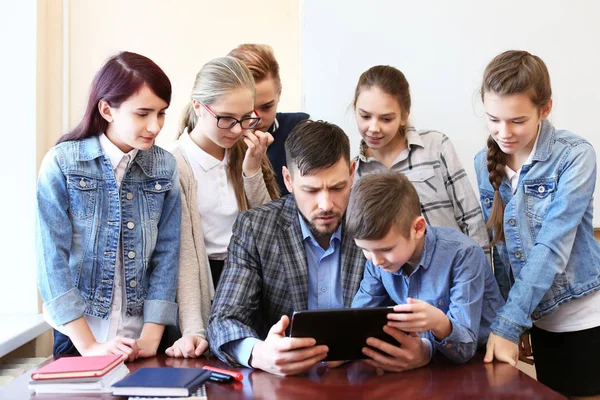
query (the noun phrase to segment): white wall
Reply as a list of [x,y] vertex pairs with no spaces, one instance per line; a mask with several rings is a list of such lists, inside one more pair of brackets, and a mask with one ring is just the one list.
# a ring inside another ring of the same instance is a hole
[[166,145],[174,140],[181,111],[189,99],[195,76],[203,64],[213,58],[222,56],[241,43],[263,43],[271,45],[279,62],[283,87],[280,110],[297,111],[300,106],[300,69],[298,0],[262,0],[255,2],[240,0],[211,1],[207,0],[179,0],[170,2],[162,0],[71,0],[69,8],[69,114],[70,128],[77,124],[84,111],[89,86],[94,75],[108,57],[122,50],[135,51],[152,59],[168,74],[173,86],[173,97],[164,128],[157,140],[158,145]]
[[[359,138],[353,115],[349,107],[359,75],[375,64],[390,64],[404,72],[411,86],[412,102],[411,122],[419,129],[435,129],[449,135],[476,189],[472,156],[485,145],[487,135],[478,91],[484,67],[494,56],[507,49],[523,49],[539,56],[547,63],[552,79],[554,106],[550,119],[558,128],[566,128],[590,140],[596,149],[600,149],[600,138],[598,134],[597,109],[600,104],[600,46],[598,42],[600,35],[600,2],[593,0],[515,0],[493,1],[463,0],[372,0],[368,2],[333,0],[305,0],[304,5],[302,34],[304,109],[313,116],[337,123],[350,135],[353,153],[357,153]],[[595,226],[600,226],[600,200],[597,194],[595,202]]]
[[[0,172],[2,192],[0,199],[0,220],[2,224],[0,231],[0,302],[0,314],[29,314],[38,312],[33,235],[35,196],[36,168],[36,22],[37,5],[35,0],[3,2],[3,16],[0,31],[0,52],[2,59],[0,66],[0,74],[3,78],[0,106],[3,126],[2,143],[0,147]],[[8,38],[18,38],[18,40],[8,40]]]

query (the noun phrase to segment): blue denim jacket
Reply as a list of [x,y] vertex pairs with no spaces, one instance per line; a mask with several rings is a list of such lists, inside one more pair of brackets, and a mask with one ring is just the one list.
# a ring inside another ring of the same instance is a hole
[[[500,261],[496,260],[495,268],[504,268],[502,275],[512,284],[506,304],[498,312],[491,329],[496,334],[517,343],[521,333],[531,327],[533,322],[555,311],[560,304],[591,294],[600,288],[600,246],[593,234],[593,196],[596,178],[596,159],[593,147],[585,140],[566,130],[557,130],[545,119],[541,128],[536,151],[531,163],[522,167],[516,192],[514,196],[508,179],[504,177],[500,187],[500,194],[505,205],[504,224],[506,243],[497,243],[496,248]],[[490,183],[486,156],[487,148],[475,155],[475,166],[484,218],[488,220],[492,209],[494,190]]]
[[169,153],[156,146],[147,151],[139,151],[124,177],[119,191],[110,161],[102,151],[96,136],[79,141],[64,142],[51,149],[45,157],[40,168],[37,190],[36,247],[39,286],[46,310],[58,326],[86,315],[108,318],[112,298],[117,248],[121,234],[127,315],[143,315],[144,321],[160,324],[175,324],[177,312],[175,300],[178,273],[181,214],[181,202],[176,163]]
[[452,333],[439,342],[430,330],[420,334],[423,338],[428,340],[432,350],[431,357],[438,351],[454,362],[463,363],[472,358],[477,349],[485,345],[495,313],[504,303],[493,275],[487,258],[481,247],[473,240],[455,228],[427,226],[424,248],[417,268],[407,278],[402,270],[392,273],[387,272],[367,261],[364,272],[364,276],[359,289],[353,300],[352,307],[370,307],[387,306],[406,303],[408,297],[425,301],[444,312],[452,323]]

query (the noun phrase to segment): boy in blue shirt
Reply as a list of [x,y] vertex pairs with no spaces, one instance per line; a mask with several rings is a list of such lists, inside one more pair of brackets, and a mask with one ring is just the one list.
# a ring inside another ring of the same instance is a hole
[[352,189],[347,212],[347,230],[364,253],[367,260],[363,279],[351,307],[374,307],[395,305],[394,312],[388,315],[388,324],[382,329],[400,343],[397,347],[373,338],[367,340],[368,347],[363,348],[363,353],[371,359],[367,361],[372,365],[386,370],[399,371],[417,368],[428,364],[435,353],[440,352],[454,362],[463,363],[472,358],[478,348],[485,345],[495,313],[504,303],[484,252],[475,241],[453,228],[428,226],[421,214],[419,196],[409,180],[403,174],[388,172],[363,177]]

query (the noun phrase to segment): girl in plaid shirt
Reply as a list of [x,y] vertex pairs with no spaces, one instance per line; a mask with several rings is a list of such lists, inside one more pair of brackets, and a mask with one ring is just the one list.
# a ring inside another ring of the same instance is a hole
[[474,239],[489,256],[489,242],[482,213],[476,196],[468,180],[467,175],[449,138],[440,132],[427,130],[419,131],[408,124],[411,102],[409,85],[403,73],[392,66],[374,66],[361,75],[355,90],[353,105],[359,132],[362,138],[359,154],[356,158],[356,166],[355,183],[363,174],[391,170],[405,174],[415,187],[419,195],[422,214],[429,225],[454,227]]

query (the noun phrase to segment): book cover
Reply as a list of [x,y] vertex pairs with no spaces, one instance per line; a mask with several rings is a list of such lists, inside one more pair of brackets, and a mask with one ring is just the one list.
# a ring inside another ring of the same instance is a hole
[[31,376],[32,380],[59,379],[94,377],[101,377],[118,365],[122,364],[124,359],[119,355],[104,355],[102,356],[91,356],[63,357],[33,372]]
[[195,391],[203,384],[209,380],[211,372],[206,370],[195,368],[140,368],[129,376],[113,385],[113,395],[118,396],[188,396]]
[[100,378],[95,378],[98,380],[91,382],[84,378],[83,381],[76,381],[75,379],[53,380],[31,380],[28,386],[29,390],[38,394],[47,393],[59,394],[72,393],[111,393],[113,384],[124,378],[129,372],[125,364],[121,364]]

